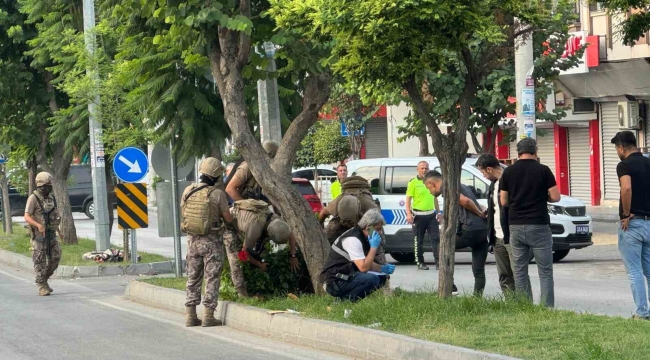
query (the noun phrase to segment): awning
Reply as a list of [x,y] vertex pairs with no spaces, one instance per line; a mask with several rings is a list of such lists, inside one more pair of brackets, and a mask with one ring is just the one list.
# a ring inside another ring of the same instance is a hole
[[650,63],[645,59],[636,59],[617,62],[603,62],[598,67],[590,68],[590,71],[586,73],[561,75],[558,80],[577,98],[590,98],[594,100],[601,98],[629,95],[642,100],[650,100]]

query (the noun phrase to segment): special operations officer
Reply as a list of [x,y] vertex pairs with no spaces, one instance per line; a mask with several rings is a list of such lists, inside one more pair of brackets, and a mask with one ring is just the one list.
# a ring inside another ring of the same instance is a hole
[[[262,200],[267,201],[263,195],[260,186],[254,177],[247,162],[243,160],[237,168],[232,170],[226,184],[226,192],[233,201],[248,199]],[[279,145],[276,141],[268,140],[261,145],[271,159],[275,158]]]
[[224,233],[224,241],[230,266],[232,280],[239,296],[244,297],[248,296],[242,269],[239,265],[239,261],[248,262],[265,273],[268,265],[262,261],[261,256],[269,240],[277,244],[284,244],[289,243],[289,266],[293,272],[299,271],[299,262],[297,256],[297,244],[288,224],[277,215],[270,211],[268,203],[260,200],[249,199],[236,201],[232,210],[234,231],[229,230]]
[[[196,326],[201,325],[205,327],[222,325],[222,322],[214,317],[214,312],[217,307],[217,302],[224,257],[223,236],[224,226],[223,222],[230,224],[233,220],[229,210],[225,193],[214,186],[222,180],[224,168],[217,159],[211,157],[204,159],[199,168],[200,176],[200,183],[188,186],[182,194],[181,205],[183,220],[181,226],[182,230],[188,234],[188,241],[186,262],[188,279],[186,286],[186,326]],[[204,275],[206,282],[205,297],[203,303],[205,307],[205,312],[202,322],[197,316],[196,307],[201,301],[201,290]]]
[[33,260],[36,277],[35,281],[38,287],[38,292],[40,296],[48,296],[54,290],[49,286],[48,281],[58,267],[61,256],[61,249],[56,238],[56,231],[60,223],[61,217],[54,197],[52,194],[52,176],[46,172],[37,173],[35,180],[37,188],[29,197],[27,201],[24,217],[30,228],[30,242],[33,249]]
[[432,244],[432,248],[437,270],[439,267],[439,215],[437,211],[439,208],[437,198],[433,196],[423,183],[423,179],[425,175],[429,170],[429,164],[425,161],[419,161],[417,168],[418,175],[409,181],[407,187],[405,203],[407,218],[407,222],[413,225],[415,255],[418,269],[423,270],[429,270],[428,266],[424,264],[424,257],[423,246],[425,234],[428,234]]

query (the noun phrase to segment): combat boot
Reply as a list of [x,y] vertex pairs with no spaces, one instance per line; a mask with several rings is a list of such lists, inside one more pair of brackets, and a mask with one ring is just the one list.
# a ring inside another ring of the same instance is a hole
[[205,312],[204,314],[202,326],[205,327],[220,326],[222,325],[222,321],[214,317],[214,309],[205,308]]
[[53,290],[49,285],[48,281],[46,280],[44,283],[44,287],[48,289],[47,290],[51,293],[53,292]]
[[198,319],[196,312],[196,307],[194,306],[186,306],[186,321],[185,323],[186,327],[200,326],[202,324],[200,319]]
[[50,292],[45,284],[41,283],[39,283],[38,286],[39,292],[39,296],[49,296],[50,294]]

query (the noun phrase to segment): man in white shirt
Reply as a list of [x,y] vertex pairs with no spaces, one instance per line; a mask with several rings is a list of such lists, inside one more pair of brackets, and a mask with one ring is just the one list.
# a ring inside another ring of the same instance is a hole
[[[321,274],[321,279],[326,285],[325,289],[329,294],[342,300],[359,301],[384,285],[387,279],[386,274],[392,274],[396,266],[389,264],[380,265],[374,261],[377,249],[381,242],[381,233],[385,221],[378,209],[371,209],[365,213],[356,226],[347,231],[333,242],[326,264]],[[379,272],[384,273],[379,276]]]
[[[512,251],[509,241],[509,234],[507,222],[508,217],[507,214],[508,208],[501,206],[499,199],[499,182],[504,170],[497,158],[491,154],[483,154],[477,159],[476,166],[486,178],[492,181],[489,188],[488,205],[488,234],[490,246],[490,252],[495,255],[500,286],[504,294],[515,291],[514,269],[513,268],[514,260]],[[494,208],[497,203],[498,207]]]

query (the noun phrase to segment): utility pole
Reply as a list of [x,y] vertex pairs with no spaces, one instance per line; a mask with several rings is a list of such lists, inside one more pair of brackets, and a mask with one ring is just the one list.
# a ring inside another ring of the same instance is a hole
[[177,278],[182,277],[183,272],[181,246],[181,239],[180,218],[178,202],[179,195],[178,194],[178,182],[176,158],[173,148],[175,135],[173,135],[169,145],[170,157],[172,204],[172,214],[174,225],[173,229],[175,262],[175,274]]
[[[104,150],[102,138],[102,128],[97,119],[97,115],[100,98],[98,92],[93,100],[88,105],[89,117],[90,151],[93,186],[93,199],[95,228],[96,250],[101,251],[110,248],[110,239],[108,205],[106,189],[105,165]],[[84,36],[86,48],[89,54],[89,59],[94,59],[96,44],[94,0],[83,0],[83,8]],[[94,85],[95,91],[99,90],[99,79],[98,70],[91,60],[91,65],[87,68],[87,73],[91,79]]]
[[[535,110],[536,110],[534,78],[533,79],[534,59],[532,33],[527,41],[522,35],[515,40],[515,72],[516,86],[517,108],[518,140],[527,137],[536,138]],[[520,23],[520,28],[525,25]]]
[[277,70],[274,56],[276,48],[274,44],[270,42],[264,42],[263,45],[266,57],[270,60],[266,69],[267,75],[265,80],[258,80],[257,85],[258,89],[260,128],[261,141],[272,140],[276,141],[280,143],[282,139],[281,132],[280,112],[279,103],[277,80],[276,78],[271,78],[269,75]]

